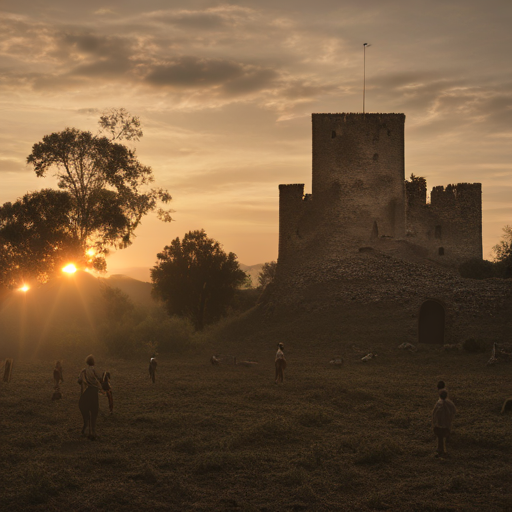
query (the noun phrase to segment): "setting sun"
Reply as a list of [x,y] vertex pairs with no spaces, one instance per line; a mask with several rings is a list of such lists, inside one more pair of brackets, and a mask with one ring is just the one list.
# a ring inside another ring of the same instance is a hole
[[95,255],[96,253],[95,249],[94,248],[90,248],[86,251],[86,255],[91,257]]
[[19,291],[26,292],[31,288],[27,285],[23,285],[23,286],[19,288]]
[[76,266],[73,264],[71,263],[62,268],[62,271],[69,274],[74,274],[77,270]]

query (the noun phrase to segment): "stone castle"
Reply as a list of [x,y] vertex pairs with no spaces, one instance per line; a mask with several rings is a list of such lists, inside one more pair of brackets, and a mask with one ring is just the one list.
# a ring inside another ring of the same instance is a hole
[[304,194],[304,184],[279,185],[279,246],[278,267],[282,270],[309,265],[323,257],[345,257],[374,248],[399,258],[432,260],[449,267],[455,267],[467,259],[476,258],[482,259],[482,207],[480,183],[463,183],[433,187],[428,203],[425,179],[412,177],[410,181],[405,181],[404,142],[405,114],[367,114],[312,114],[312,194]]

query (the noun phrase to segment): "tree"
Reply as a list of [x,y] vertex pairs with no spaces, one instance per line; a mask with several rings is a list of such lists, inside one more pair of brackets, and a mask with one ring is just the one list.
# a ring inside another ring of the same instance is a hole
[[204,325],[213,323],[226,313],[232,302],[236,289],[246,280],[246,273],[240,269],[236,255],[232,253],[226,254],[219,243],[212,238],[208,238],[204,230],[187,232],[182,241],[177,237],[157,255],[159,261],[151,271],[151,277],[153,284],[153,295],[164,302],[167,312],[171,315],[176,315],[189,318],[197,329],[202,329]]
[[494,261],[502,268],[500,273],[504,278],[508,278],[512,277],[512,226],[506,225],[503,229],[504,235],[503,233],[502,240],[492,248],[495,255]]
[[103,112],[98,122],[100,129],[100,134],[105,132],[110,134],[110,139],[114,141],[123,139],[139,141],[143,134],[139,117],[133,116],[124,108],[112,108]]
[[67,192],[45,189],[38,192],[27,194],[13,204],[9,202],[0,207],[0,283],[11,287],[35,278],[42,282],[47,281],[51,273],[68,259],[74,259],[81,254],[80,244],[75,235],[71,222],[72,198]]
[[138,118],[129,116],[123,108],[103,115],[100,120],[100,125],[111,133],[112,139],[72,128],[45,136],[42,141],[34,145],[26,163],[32,164],[38,177],[45,177],[51,170],[58,179],[58,187],[70,197],[69,228],[83,255],[92,248],[97,255],[95,260],[97,268],[106,266],[104,258],[111,247],[124,248],[132,243],[134,232],[144,215],[154,210],[162,221],[171,221],[170,211],[158,207],[158,201],[166,203],[171,200],[170,194],[163,189],[149,188],[154,179],[151,168],[140,163],[134,150],[114,141],[124,138],[138,140],[142,135]]
[[270,262],[266,262],[263,266],[258,276],[259,288],[263,289],[274,280],[276,272],[277,266],[277,261],[272,261]]

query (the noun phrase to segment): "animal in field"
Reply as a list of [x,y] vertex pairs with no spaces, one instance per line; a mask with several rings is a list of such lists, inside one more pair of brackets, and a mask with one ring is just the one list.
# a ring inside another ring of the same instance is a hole
[[247,360],[242,360],[244,361],[239,361],[235,364],[239,365],[237,366],[253,367],[257,365],[258,365],[258,363],[257,361]]

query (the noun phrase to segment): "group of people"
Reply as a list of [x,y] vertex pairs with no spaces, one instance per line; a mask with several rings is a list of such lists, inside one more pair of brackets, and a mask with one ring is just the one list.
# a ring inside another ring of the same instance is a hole
[[[110,412],[113,413],[113,403],[109,372],[104,372],[101,376],[94,367],[95,363],[94,356],[90,355],[86,359],[86,366],[80,373],[78,382],[81,386],[81,394],[79,402],[79,406],[83,419],[82,435],[86,436],[89,427],[88,438],[92,440],[96,439],[96,423],[99,410],[99,393],[102,389],[108,396]],[[447,457],[446,442],[450,435],[456,411],[456,407],[448,397],[448,391],[444,381],[439,381],[437,385],[439,398],[434,407],[432,414],[432,421],[434,433],[437,438],[437,457]],[[284,374],[287,364],[284,354],[284,343],[279,343],[275,358],[275,383],[279,384],[284,382]],[[54,370],[55,391],[60,393],[59,385],[62,381],[62,364],[58,361]],[[150,358],[149,371],[150,378],[154,384],[157,365],[155,354]]]

